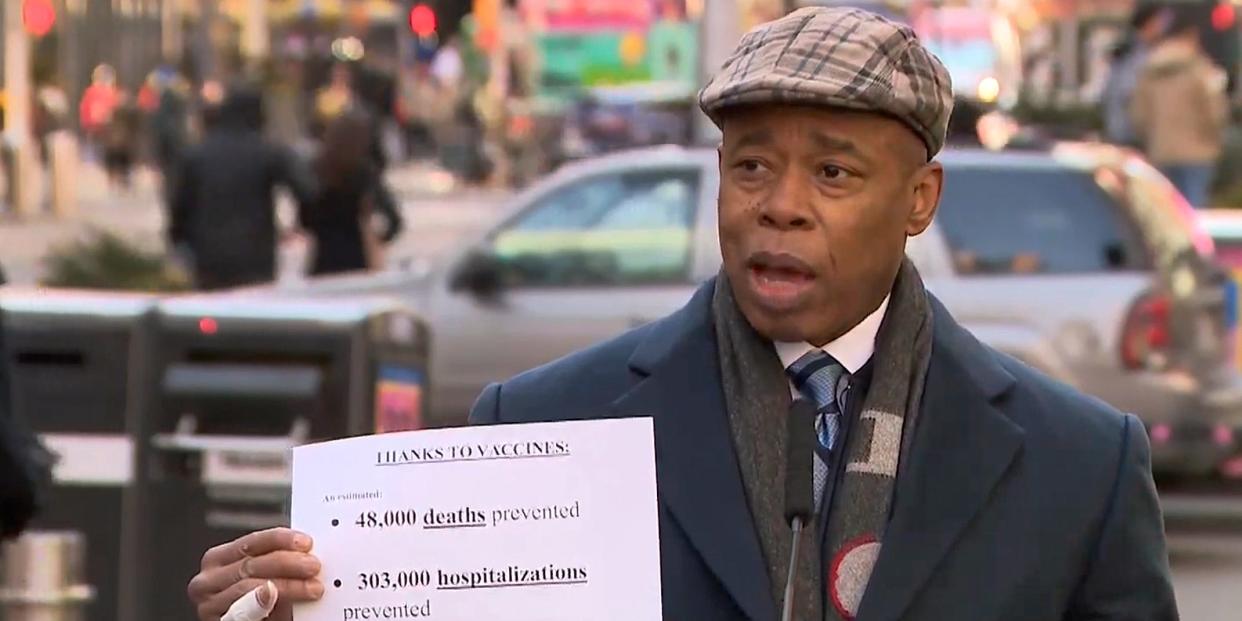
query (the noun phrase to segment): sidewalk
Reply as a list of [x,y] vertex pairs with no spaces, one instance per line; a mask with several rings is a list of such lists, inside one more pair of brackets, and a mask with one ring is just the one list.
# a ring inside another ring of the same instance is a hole
[[42,258],[54,248],[81,238],[94,229],[111,231],[146,248],[158,249],[162,246],[163,215],[159,200],[158,178],[150,169],[135,169],[133,186],[127,195],[114,194],[109,188],[102,168],[83,161],[77,177],[78,206],[75,213],[64,219],[56,219],[47,208],[36,215],[20,217],[9,211],[0,212],[0,263],[12,284],[36,284],[40,275]]
[[[23,219],[0,210],[0,262],[11,284],[35,285],[41,276],[43,257],[54,248],[82,237],[94,229],[110,231],[144,248],[158,250],[163,248],[165,223],[157,175],[146,169],[136,170],[134,188],[127,195],[116,195],[109,189],[105,174],[99,166],[84,161],[78,175],[78,209],[70,218],[55,219],[49,211]],[[403,164],[392,167],[387,176],[390,187],[401,203],[406,216],[407,236],[390,250],[393,258],[410,254],[424,255],[441,251],[456,241],[462,229],[471,229],[486,221],[510,194],[502,191],[458,187],[446,173],[422,164]]]

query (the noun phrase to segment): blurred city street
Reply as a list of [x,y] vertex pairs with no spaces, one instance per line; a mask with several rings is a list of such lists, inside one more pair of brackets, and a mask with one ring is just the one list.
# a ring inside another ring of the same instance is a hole
[[1187,621],[1221,621],[1236,618],[1242,602],[1242,596],[1236,587],[1242,579],[1242,535],[1222,536],[1179,534],[1175,531],[1170,537],[1170,554],[1174,575],[1174,582],[1182,618]]
[[[114,232],[142,247],[163,252],[165,246],[166,212],[159,198],[158,178],[148,169],[139,170],[132,193],[119,196],[109,191],[103,170],[85,163],[77,182],[81,199],[75,214],[66,220],[47,214],[27,219],[0,216],[0,247],[4,248],[3,267],[12,285],[35,285],[43,273],[43,261],[49,250],[81,237],[89,231],[102,230]],[[435,258],[453,249],[462,236],[478,230],[497,217],[511,191],[444,187],[443,173],[434,167],[411,165],[391,170],[387,176],[409,225],[390,248],[388,259],[391,266]],[[285,271],[304,269],[299,247],[295,242],[284,255]]]

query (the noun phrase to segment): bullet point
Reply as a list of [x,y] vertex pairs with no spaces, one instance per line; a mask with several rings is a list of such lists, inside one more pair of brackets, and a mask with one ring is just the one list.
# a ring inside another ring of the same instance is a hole
[[334,580],[334,586],[339,589],[342,585],[342,581],[338,579]]
[[333,527],[335,527],[339,526],[339,520],[337,519],[333,519],[331,523]]

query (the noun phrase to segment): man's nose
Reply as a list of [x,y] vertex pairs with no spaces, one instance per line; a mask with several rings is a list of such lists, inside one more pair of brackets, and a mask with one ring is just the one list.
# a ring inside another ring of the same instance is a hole
[[787,172],[780,179],[771,192],[760,205],[759,216],[761,225],[781,230],[804,230],[813,228],[814,222],[810,212],[808,194],[810,190],[804,180],[800,180],[797,174]]

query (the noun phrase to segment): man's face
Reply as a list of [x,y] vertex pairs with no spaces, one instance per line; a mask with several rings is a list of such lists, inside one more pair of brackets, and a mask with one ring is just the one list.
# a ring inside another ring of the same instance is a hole
[[781,105],[730,110],[724,120],[720,156],[719,233],[724,266],[740,308],[752,326],[772,340],[810,343],[820,346],[839,337],[876,309],[890,289],[904,254],[906,236],[919,234],[931,223],[939,198],[943,172],[937,163],[926,164],[926,149],[917,136],[900,122],[881,115],[840,110]]

